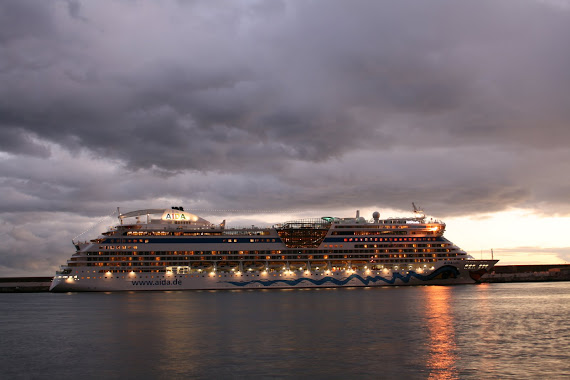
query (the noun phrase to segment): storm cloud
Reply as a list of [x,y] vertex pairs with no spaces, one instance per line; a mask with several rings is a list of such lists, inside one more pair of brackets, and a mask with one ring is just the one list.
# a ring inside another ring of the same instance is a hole
[[[56,241],[32,221],[51,220],[73,236],[72,219],[77,228],[119,206],[126,208],[168,206],[176,200],[188,208],[258,210],[340,210],[362,208],[404,209],[415,200],[441,217],[523,208],[542,213],[570,214],[570,150],[570,45],[570,4],[564,1],[517,0],[441,1],[173,1],[55,1],[5,0],[0,5],[0,170],[2,234],[10,237],[0,264],[6,272],[18,265],[14,253],[27,242],[38,250],[33,257],[58,254],[58,244],[48,253],[30,236],[41,236],[42,241]],[[24,227],[31,229],[29,236],[17,232]],[[73,215],[86,217],[80,224]]]

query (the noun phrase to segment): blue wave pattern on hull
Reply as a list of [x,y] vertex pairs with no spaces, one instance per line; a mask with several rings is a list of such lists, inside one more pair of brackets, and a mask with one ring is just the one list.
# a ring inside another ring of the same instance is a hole
[[398,278],[405,283],[409,282],[412,277],[424,281],[429,281],[441,275],[441,279],[456,278],[459,274],[457,268],[448,265],[439,268],[430,274],[426,276],[410,271],[404,277],[399,273],[393,273],[391,278],[385,278],[381,276],[367,276],[364,278],[357,274],[353,274],[343,279],[336,279],[332,277],[325,277],[318,280],[307,278],[301,278],[293,280],[258,280],[238,282],[236,281],[230,281],[226,282],[233,285],[242,287],[248,285],[256,283],[266,286],[271,286],[278,283],[282,283],[291,286],[295,286],[304,281],[310,282],[314,285],[322,285],[328,282],[338,286],[342,286],[345,285],[353,279],[359,280],[363,285],[367,286],[382,281],[388,284],[393,285]]

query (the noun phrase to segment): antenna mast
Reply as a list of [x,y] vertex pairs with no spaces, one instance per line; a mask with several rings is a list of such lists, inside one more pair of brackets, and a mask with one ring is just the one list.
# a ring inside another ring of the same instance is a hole
[[421,208],[417,206],[416,206],[414,202],[412,202],[413,210],[413,212],[416,218],[420,218],[421,219],[425,218],[425,214]]

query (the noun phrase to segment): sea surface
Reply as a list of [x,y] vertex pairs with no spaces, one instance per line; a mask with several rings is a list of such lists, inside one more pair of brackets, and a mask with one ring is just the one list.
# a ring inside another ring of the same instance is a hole
[[0,294],[0,379],[145,379],[218,378],[405,379],[509,379],[570,378],[570,282],[552,283],[524,283],[471,285],[326,289],[156,292]]

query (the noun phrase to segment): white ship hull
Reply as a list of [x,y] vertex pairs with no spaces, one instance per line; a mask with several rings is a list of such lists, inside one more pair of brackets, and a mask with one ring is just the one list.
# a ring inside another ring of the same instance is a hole
[[351,270],[315,271],[311,272],[301,271],[281,271],[269,272],[255,271],[243,273],[221,272],[178,274],[161,273],[153,275],[147,274],[141,275],[133,273],[115,274],[111,276],[55,277],[49,290],[55,292],[94,291],[163,291],[186,290],[247,289],[312,288],[389,286],[430,285],[469,284],[478,282],[479,278],[497,262],[493,260],[469,260],[467,261],[438,263],[438,266],[430,270]]

